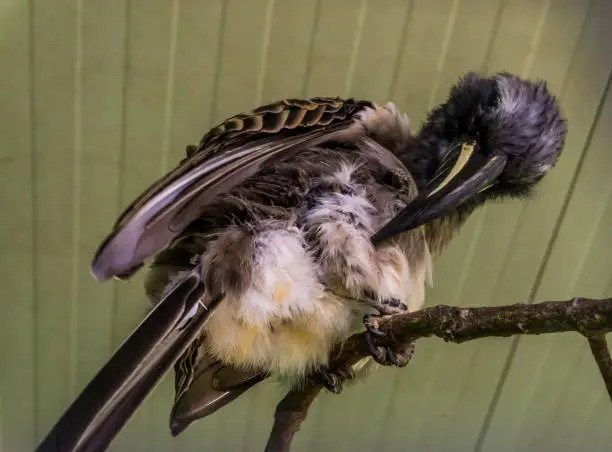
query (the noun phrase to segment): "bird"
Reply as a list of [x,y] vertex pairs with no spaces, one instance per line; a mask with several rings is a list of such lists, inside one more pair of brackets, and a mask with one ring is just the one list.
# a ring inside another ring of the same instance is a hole
[[66,451],[93,444],[106,445],[164,374],[174,367],[175,395],[170,417],[171,434],[175,437],[196,420],[212,414],[270,375],[296,388],[314,374],[329,391],[339,394],[343,384],[379,365],[405,366],[414,352],[414,345],[379,347],[370,339],[371,355],[350,368],[332,371],[326,368],[333,348],[356,332],[365,331],[369,338],[383,334],[378,328],[380,317],[422,309],[432,277],[432,264],[477,208],[492,200],[529,198],[545,175],[555,166],[565,145],[567,121],[559,103],[544,79],[530,80],[505,71],[487,75],[472,71],[463,74],[451,88],[445,101],[431,109],[418,132],[413,133],[408,117],[391,102],[381,105],[369,100],[336,97],[288,98],[229,117],[208,131],[197,145],[188,145],[185,156],[172,171],[151,185],[124,210],[96,252],[91,265],[93,277],[101,281],[112,278],[128,280],[149,262],[144,289],[153,309],[73,403],[42,444],[64,442]]

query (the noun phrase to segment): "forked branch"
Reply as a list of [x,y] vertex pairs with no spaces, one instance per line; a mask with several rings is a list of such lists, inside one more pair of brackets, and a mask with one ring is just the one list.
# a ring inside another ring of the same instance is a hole
[[[566,301],[552,301],[533,304],[518,304],[495,307],[464,308],[441,305],[414,312],[381,319],[380,330],[386,333],[384,337],[375,339],[378,345],[402,344],[425,337],[436,336],[448,342],[460,343],[487,337],[505,337],[522,334],[536,335],[550,333],[577,332],[587,337],[592,352],[612,400],[612,361],[605,337],[606,333],[612,331],[612,298],[599,300],[582,298]],[[266,447],[266,452],[285,452],[290,450],[292,439],[306,418],[309,408],[321,389],[320,383],[313,379],[301,390],[290,391],[277,406],[273,428]],[[331,370],[353,364],[369,354],[365,334],[361,333],[349,338],[330,365]]]
[[606,386],[606,388],[611,400],[612,400],[612,360],[606,338],[604,334],[598,334],[588,337],[588,340],[591,351],[599,368],[602,377]]

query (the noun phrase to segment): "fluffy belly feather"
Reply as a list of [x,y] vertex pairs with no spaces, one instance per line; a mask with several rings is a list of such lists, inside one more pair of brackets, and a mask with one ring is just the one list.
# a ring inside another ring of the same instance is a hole
[[[307,311],[285,319],[272,316],[265,322],[253,322],[246,318],[236,316],[235,304],[238,300],[225,300],[218,308],[205,326],[205,331],[208,338],[206,345],[207,351],[216,358],[235,366],[243,368],[266,369],[279,375],[300,376],[327,362],[329,350],[338,341],[344,338],[355,322],[356,316],[350,305],[331,294],[322,294],[312,300],[311,309]],[[283,301],[291,304],[292,300],[288,299]]]
[[210,290],[225,294],[225,298],[204,327],[206,352],[215,358],[233,366],[299,378],[317,367],[325,365],[335,344],[362,328],[363,313],[377,309],[385,302],[399,300],[412,312],[423,305],[425,283],[429,270],[429,255],[422,229],[411,231],[376,249],[370,239],[373,229],[393,213],[387,206],[393,202],[401,206],[393,194],[379,187],[375,196],[355,180],[356,166],[341,163],[304,196],[304,204],[290,218],[280,219],[255,218],[251,223],[237,223],[226,228],[208,243],[201,259],[206,285]]

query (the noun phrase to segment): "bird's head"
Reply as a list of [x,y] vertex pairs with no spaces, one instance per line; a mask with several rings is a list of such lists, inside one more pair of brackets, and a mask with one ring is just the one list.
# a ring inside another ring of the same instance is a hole
[[489,77],[483,77],[475,73],[468,73],[451,89],[448,100],[431,111],[421,130],[405,153],[416,156],[408,159],[410,171],[420,174],[422,194],[374,235],[374,241],[379,242],[398,233],[412,229],[461,208],[472,208],[488,199],[502,197],[526,197],[557,161],[564,146],[567,130],[567,123],[555,97],[548,89],[544,81],[529,81],[509,73],[499,73]]

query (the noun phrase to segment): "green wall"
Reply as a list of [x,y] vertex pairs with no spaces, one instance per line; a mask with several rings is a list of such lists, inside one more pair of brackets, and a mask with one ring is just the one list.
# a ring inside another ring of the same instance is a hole
[[[5,0],[0,3],[0,306],[1,336],[0,451],[9,452],[31,451],[58,417],[146,312],[141,276],[128,283],[95,283],[88,268],[92,254],[123,206],[182,156],[185,145],[196,141],[209,126],[229,115],[278,98],[318,95],[359,96],[382,102],[391,99],[407,112],[417,128],[429,107],[443,99],[450,85],[466,70],[509,70],[525,76],[544,77],[560,97],[571,126],[565,153],[532,202],[490,206],[476,214],[436,266],[429,302],[472,306],[612,294],[612,271],[608,254],[612,237],[612,94],[609,89],[612,64],[612,0],[113,0]],[[295,451],[549,451],[610,451],[612,408],[584,340],[573,334],[485,341],[457,346],[433,340],[422,341],[411,365],[402,370],[383,370],[359,389],[319,397],[296,441]],[[281,392],[272,384],[264,384],[212,417],[195,425],[174,441],[168,431],[168,418],[173,394],[171,378],[166,378],[112,445],[114,451],[261,451]]]

